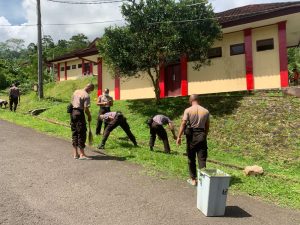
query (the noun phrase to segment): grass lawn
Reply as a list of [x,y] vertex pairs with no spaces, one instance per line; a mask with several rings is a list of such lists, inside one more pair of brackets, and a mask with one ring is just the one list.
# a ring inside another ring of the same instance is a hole
[[[241,171],[227,166],[223,166],[213,163],[207,165],[211,168],[220,168],[233,176],[231,183],[231,193],[244,193],[271,201],[280,205],[300,209],[300,100],[292,97],[284,97],[279,93],[274,92],[270,93],[257,93],[251,96],[241,93],[203,96],[201,100],[203,105],[211,111],[211,132],[209,136],[209,159],[223,163],[242,167],[256,164],[263,167],[266,174],[260,177],[245,177]],[[123,131],[119,128],[113,132],[106,145],[106,152],[112,155],[124,157],[129,161],[144,165],[147,172],[163,178],[170,177],[186,178],[188,174],[186,156],[182,156],[185,151],[184,145],[177,147],[174,141],[170,139],[172,154],[168,156],[162,152],[163,147],[161,142],[157,140],[155,152],[150,152],[148,148],[149,131],[145,123],[146,119],[153,114],[162,113],[172,117],[178,129],[183,111],[187,104],[187,98],[165,98],[159,106],[153,100],[116,101],[113,110],[122,111],[128,119],[130,125],[141,147],[136,149],[129,142],[125,140]],[[56,136],[70,140],[70,131],[68,127],[53,124],[25,114],[32,108],[50,108],[40,115],[39,118],[55,120],[65,125],[69,125],[69,116],[66,112],[66,108],[73,90],[83,86],[92,80],[84,79],[82,80],[61,82],[57,85],[53,84],[47,85],[45,89],[45,100],[39,101],[34,92],[22,97],[21,105],[17,113],[11,113],[7,110],[0,110],[0,118]],[[94,133],[98,108],[93,104],[91,109],[93,114],[92,128]],[[100,137],[94,137],[95,147],[100,141]],[[92,100],[96,102],[96,91],[92,95]]]

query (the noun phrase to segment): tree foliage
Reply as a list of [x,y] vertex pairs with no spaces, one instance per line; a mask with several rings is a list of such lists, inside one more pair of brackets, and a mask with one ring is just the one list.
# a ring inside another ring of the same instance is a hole
[[105,30],[105,34],[99,43],[99,50],[101,55],[108,66],[112,69],[117,70],[121,77],[129,77],[145,74],[150,77],[154,87],[156,98],[159,99],[159,75],[160,65],[170,62],[177,61],[184,53],[191,58],[194,62],[195,69],[199,69],[204,64],[208,63],[207,54],[216,39],[221,38],[221,30],[211,6],[206,0],[183,0],[179,1],[171,0],[142,0],[138,2],[134,0],[130,0],[122,5],[122,13],[127,25],[124,27],[110,27]]
[[296,48],[292,48],[288,49],[288,57],[289,67],[289,71],[292,72],[292,70],[296,68],[296,69],[300,70],[300,48],[298,47],[294,47]]
[[[37,70],[38,66],[37,47],[36,43],[31,43],[25,48],[25,41],[21,39],[9,39],[4,42],[0,42],[0,89],[5,89],[14,82],[18,81],[21,84],[22,90],[31,88],[33,84],[37,82]],[[54,80],[52,75],[47,70],[46,66],[48,61],[54,58],[73,51],[78,49],[87,47],[89,43],[88,37],[83,34],[73,35],[69,40],[58,40],[56,44],[50,35],[45,35],[42,40],[43,55],[44,67],[44,82],[50,82]]]

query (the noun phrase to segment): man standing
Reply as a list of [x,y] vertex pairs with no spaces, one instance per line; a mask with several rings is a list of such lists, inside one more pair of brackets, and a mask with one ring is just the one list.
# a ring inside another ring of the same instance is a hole
[[[110,95],[109,97],[109,90],[107,87],[104,91],[104,94],[98,97],[97,104],[100,108],[97,120],[96,133],[96,135],[100,135],[101,131],[102,124],[102,120],[100,119],[100,115],[102,115],[106,113],[111,111],[110,108],[112,105],[113,107],[113,99]],[[104,126],[104,130],[105,129],[107,125],[105,122]]]
[[[72,105],[71,120],[72,139],[74,159],[78,159],[83,160],[92,159],[85,155],[84,149],[85,147],[87,127],[86,125],[85,114],[86,114],[88,118],[88,122],[90,123],[92,119],[91,114],[89,109],[90,105],[90,98],[89,94],[94,90],[94,85],[92,84],[88,84],[84,89],[80,90],[76,90],[73,94],[71,102]],[[79,147],[80,154],[78,154],[78,149]]]
[[189,101],[192,107],[187,108],[184,113],[178,136],[177,140],[177,144],[180,145],[181,143],[181,137],[184,132],[186,136],[187,146],[188,165],[189,167],[190,179],[188,179],[188,183],[194,186],[198,184],[196,180],[197,176],[196,171],[196,155],[198,159],[199,168],[201,169],[206,167],[207,151],[208,147],[207,146],[207,137],[209,130],[209,111],[201,106],[200,107],[199,102],[198,95],[191,95]]
[[149,142],[150,150],[153,151],[154,143],[155,145],[156,135],[163,141],[164,146],[164,150],[166,153],[170,153],[170,147],[166,130],[164,129],[163,125],[167,125],[168,124],[171,131],[175,140],[177,139],[172,121],[166,116],[164,115],[157,115],[153,117],[149,124],[150,132],[150,140]]
[[9,103],[10,111],[14,111],[15,112],[17,108],[17,106],[20,101],[20,91],[18,87],[18,84],[13,84],[11,88],[10,86],[9,93]]
[[104,149],[105,145],[106,142],[110,134],[113,130],[119,126],[122,128],[134,145],[135,146],[137,146],[136,138],[135,137],[132,133],[126,119],[121,112],[109,112],[102,115],[100,115],[100,119],[108,124],[107,127],[104,132],[103,138],[101,143],[98,147],[98,149]]

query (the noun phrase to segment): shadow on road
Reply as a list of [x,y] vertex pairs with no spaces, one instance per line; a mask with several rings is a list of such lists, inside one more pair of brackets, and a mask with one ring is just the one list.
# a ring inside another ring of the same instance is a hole
[[225,213],[225,217],[237,218],[241,218],[252,217],[252,215],[251,215],[239,207],[237,206],[227,206],[226,209]]

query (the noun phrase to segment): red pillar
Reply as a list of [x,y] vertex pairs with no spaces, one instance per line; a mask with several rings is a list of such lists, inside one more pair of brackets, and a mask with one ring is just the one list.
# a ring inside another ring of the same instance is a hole
[[93,64],[94,63],[90,62],[89,66],[90,70],[89,68],[90,72],[91,76],[93,73]]
[[246,74],[247,90],[254,90],[254,83],[253,66],[253,62],[252,43],[252,29],[247,29],[245,30],[244,31],[245,52],[245,58],[246,70]]
[[98,69],[97,73],[98,71],[98,95],[99,97],[102,93],[102,84],[103,86],[102,79],[102,58],[98,58],[97,71]]
[[116,74],[115,79],[115,91],[114,89],[115,95],[115,100],[120,100],[120,79],[118,75],[119,74]]
[[60,63],[58,63],[57,66],[57,80],[60,81]]
[[281,21],[283,22],[278,23],[279,45],[279,50],[280,68],[280,73],[281,83],[281,87],[288,87],[289,84],[288,79],[288,64],[287,47],[286,28],[286,21]]
[[165,68],[164,63],[161,63],[159,69],[159,84],[160,94],[160,98],[165,98]]
[[85,69],[84,63],[84,59],[82,59],[82,77],[84,75]]
[[183,55],[182,55],[180,60],[181,62],[181,92],[182,96],[187,96],[188,94],[188,88],[187,71],[187,64],[188,60],[187,59],[187,55],[185,54]]
[[65,62],[65,72],[64,77],[65,75],[65,80],[67,80],[67,62]]

